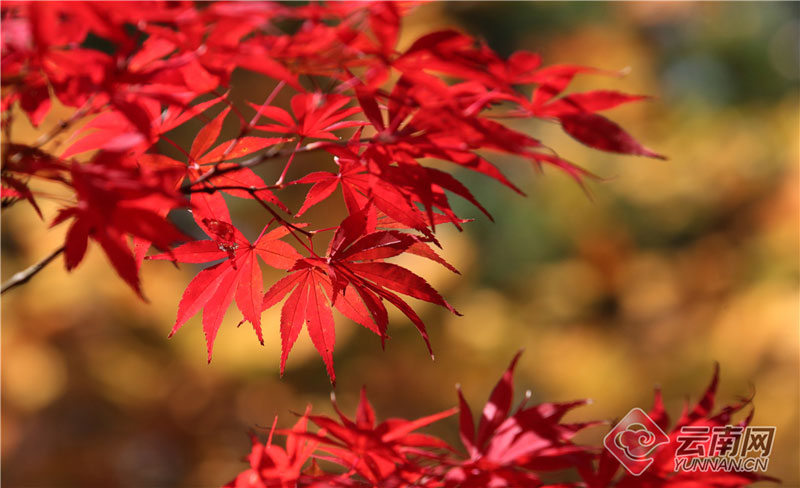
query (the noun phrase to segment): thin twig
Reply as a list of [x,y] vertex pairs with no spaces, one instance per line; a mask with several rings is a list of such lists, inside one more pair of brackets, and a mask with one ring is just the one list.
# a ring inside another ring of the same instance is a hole
[[330,144],[330,141],[319,142],[317,141],[300,147],[296,149],[293,147],[286,149],[269,151],[234,165],[225,167],[219,166],[225,161],[221,161],[214,166],[195,180],[188,182],[181,187],[182,193],[188,193],[191,187],[197,185],[217,176],[230,172],[237,171],[243,168],[248,168],[259,165],[271,159],[285,156],[289,156],[294,153],[310,152],[321,149],[326,144]]
[[31,147],[38,149],[51,141],[57,136],[69,128],[75,123],[90,113],[94,99],[94,95],[91,95],[82,106],[78,109],[66,120],[62,120],[48,132],[40,136]]
[[281,185],[277,185],[257,187],[241,185],[216,185],[207,187],[195,188],[190,188],[184,191],[186,193],[206,193],[211,194],[220,191],[239,190],[249,192],[253,191],[255,192],[277,190],[283,189],[287,186],[285,184]]
[[0,294],[4,293],[9,290],[17,286],[24,284],[40,271],[65,250],[65,246],[61,246],[43,259],[27,268],[15,274],[3,284],[0,290]]
[[[280,224],[285,227],[294,238],[310,253],[314,256],[318,257],[316,253],[314,252],[312,239],[313,233],[305,230],[289,222],[281,216],[265,202],[256,196],[256,190],[248,190],[256,201],[258,203],[273,216],[274,219],[277,219]],[[299,232],[309,239],[309,244],[305,244],[295,232]]]
[[[299,147],[283,147],[279,149],[273,149],[262,154],[250,158],[238,163],[234,163],[222,160],[215,162],[211,168],[195,180],[186,182],[179,190],[184,193],[192,193],[191,188],[212,178],[217,177],[230,172],[234,172],[244,168],[250,168],[264,163],[274,158],[290,156],[296,153],[303,153],[317,151],[323,149],[328,145],[338,145],[344,147],[348,145],[347,141],[341,142],[324,140],[326,141],[315,141]],[[358,143],[368,143],[374,140],[372,138],[361,138]],[[231,163],[231,166],[222,167],[222,163]]]

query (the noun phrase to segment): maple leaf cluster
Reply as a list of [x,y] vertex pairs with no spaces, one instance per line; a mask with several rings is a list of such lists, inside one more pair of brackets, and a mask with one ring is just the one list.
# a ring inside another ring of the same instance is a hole
[[[68,271],[80,265],[90,240],[98,243],[120,277],[144,298],[138,274],[145,258],[187,263],[216,263],[197,273],[182,295],[172,333],[201,311],[209,358],[224,315],[233,302],[263,343],[261,312],[282,302],[280,326],[282,372],[297,336],[305,328],[334,382],[334,310],[387,340],[388,304],[412,321],[430,349],[425,324],[407,301],[407,296],[458,312],[418,274],[386,260],[406,253],[425,257],[455,271],[437,252],[436,226],[467,222],[454,211],[450,199],[458,196],[489,215],[467,187],[433,160],[480,173],[522,193],[487,157],[491,154],[512,155],[536,167],[552,165],[581,182],[590,173],[562,158],[545,143],[504,123],[519,119],[540,119],[555,123],[579,142],[602,151],[661,158],[599,112],[645,97],[606,90],[566,93],[576,75],[620,75],[587,67],[567,65],[543,66],[537,53],[518,52],[505,59],[477,39],[455,30],[431,32],[401,49],[398,45],[402,19],[414,5],[389,1],[294,5],[269,2],[2,2],[2,115],[6,139],[1,177],[3,206],[25,199],[39,212],[34,179],[56,181],[71,190],[75,198],[52,218],[51,225],[68,224],[63,250]],[[11,143],[11,125],[15,114],[23,113],[38,128],[56,101],[76,112],[34,144]],[[224,195],[248,201],[264,215],[263,232],[252,242],[245,237],[232,218]],[[270,79],[262,99],[235,104],[229,94],[234,70],[252,71]],[[300,219],[309,208],[342,200],[348,216],[337,226],[322,229]],[[289,171],[297,154],[314,151],[328,155],[330,171],[309,172],[293,180]],[[193,240],[171,223],[168,213],[187,208],[208,239]],[[188,149],[171,140],[171,131],[193,120],[205,121]],[[283,189],[310,184],[303,205],[292,212],[282,198]],[[86,121],[63,146],[51,144],[56,135],[78,121]],[[240,125],[237,137],[221,141],[222,125],[233,119]],[[265,181],[253,168],[275,166],[281,173],[277,181]],[[262,265],[287,273],[265,288]],[[160,148],[170,145],[182,154],[178,159],[167,156]],[[326,250],[314,245],[320,234],[331,241]],[[278,106],[277,98],[290,100],[288,106]]]
[[[344,414],[332,399],[338,418],[311,414],[310,405],[291,429],[276,431],[274,422],[266,444],[251,433],[252,449],[246,460],[250,466],[223,488],[340,487],[378,486],[383,487],[477,488],[492,487],[680,488],[699,487],[743,487],[762,480],[777,481],[766,476],[747,472],[675,472],[673,464],[680,428],[684,426],[724,426],[730,424],[732,415],[751,403],[751,398],[726,407],[713,414],[719,371],[715,369],[712,380],[697,404],[690,408],[687,402],[679,420],[671,430],[660,391],[656,390],[654,405],[648,415],[669,435],[670,441],[656,451],[653,465],[639,477],[631,475],[603,448],[574,443],[576,433],[607,422],[564,422],[564,416],[573,409],[587,404],[586,400],[561,403],[530,404],[530,391],[514,409],[513,373],[519,357],[518,352],[493,390],[476,426],[469,406],[458,389],[459,407],[414,420],[392,418],[379,423],[363,388],[354,420]],[[416,431],[457,413],[461,446],[453,446],[438,437]],[[272,443],[275,433],[285,436],[285,448]],[[748,426],[753,411],[739,425]]]

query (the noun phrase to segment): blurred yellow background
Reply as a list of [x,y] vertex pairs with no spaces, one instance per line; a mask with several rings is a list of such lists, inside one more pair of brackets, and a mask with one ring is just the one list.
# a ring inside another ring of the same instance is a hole
[[[768,474],[783,479],[784,486],[799,486],[800,403],[798,134],[798,116],[798,3],[454,3],[427,4],[414,12],[406,25],[404,43],[437,27],[456,26],[476,34],[505,56],[518,48],[541,52],[546,63],[575,63],[610,69],[631,68],[625,79],[581,78],[570,89],[605,88],[655,95],[655,100],[620,108],[609,115],[646,145],[670,157],[668,162],[597,153],[573,141],[552,124],[526,123],[520,126],[607,181],[591,184],[591,200],[566,176],[550,169],[540,176],[521,160],[492,158],[529,195],[526,199],[473,174],[458,174],[496,219],[494,224],[464,204],[462,215],[477,219],[462,233],[442,228],[443,255],[464,273],[461,277],[421,260],[406,263],[440,290],[465,316],[461,318],[415,302],[429,328],[437,361],[431,362],[417,332],[401,316],[393,315],[386,349],[366,330],[342,319],[337,328],[337,397],[347,411],[354,407],[360,385],[365,384],[380,416],[416,417],[456,405],[454,385],[460,382],[473,408],[480,407],[516,350],[525,347],[516,378],[519,398],[529,388],[537,402],[592,398],[595,403],[576,412],[573,419],[615,419],[634,407],[650,408],[653,386],[661,385],[670,414],[676,419],[687,397],[695,401],[709,381],[715,360],[721,365],[720,405],[755,392],[755,424],[778,426]],[[260,346],[249,327],[234,328],[241,317],[231,309],[218,335],[213,362],[208,366],[199,314],[167,341],[182,291],[199,268],[154,261],[143,266],[144,304],[121,282],[95,245],[77,271],[67,275],[60,259],[2,299],[2,476],[5,486],[88,487],[219,486],[245,467],[240,458],[249,450],[248,428],[270,425],[276,413],[285,426],[310,402],[318,413],[328,413],[330,388],[321,360],[303,336],[289,357],[285,378],[279,379],[279,308],[264,313],[266,346]],[[2,214],[2,280],[59,247],[66,228],[48,229],[23,202]],[[236,221],[256,232],[264,216],[234,202]],[[264,97],[263,79],[238,75],[240,93]],[[457,443],[456,419],[435,425],[431,431]],[[600,426],[580,439],[598,445],[606,430]],[[61,202],[40,200],[49,219]],[[329,169],[324,161],[308,157],[297,161]],[[324,208],[308,212],[309,221],[324,218]],[[20,138],[34,136],[31,128],[15,127]],[[182,142],[187,145],[194,133],[185,129]],[[60,114],[52,113],[45,124],[55,124]],[[267,285],[279,275],[266,273]]]

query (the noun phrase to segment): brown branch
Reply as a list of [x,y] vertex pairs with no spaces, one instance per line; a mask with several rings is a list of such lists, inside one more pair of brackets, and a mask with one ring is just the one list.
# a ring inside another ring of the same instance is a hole
[[61,246],[43,259],[27,268],[14,274],[9,280],[2,284],[2,288],[0,290],[0,294],[4,293],[9,290],[17,286],[24,284],[40,271],[65,250],[65,246]]
[[247,192],[253,192],[277,190],[283,189],[287,186],[285,184],[281,185],[275,185],[259,187],[240,185],[219,185],[197,188],[191,188],[184,190],[184,193],[206,193],[211,194],[220,191],[240,190]]
[[[221,160],[214,163],[214,166],[195,180],[186,182],[179,190],[184,193],[192,193],[191,187],[198,184],[205,182],[210,179],[230,172],[234,172],[244,168],[250,168],[261,164],[271,159],[280,157],[289,156],[295,153],[313,152],[322,149],[327,145],[338,145],[344,147],[349,143],[345,141],[341,142],[325,140],[326,141],[316,141],[297,148],[293,147],[284,147],[281,149],[275,149],[256,156],[239,163],[235,163]],[[359,139],[358,143],[369,143],[375,139],[371,137]],[[224,163],[230,163],[234,165],[223,168],[219,167]]]
[[321,149],[324,145],[330,144],[330,140],[322,142],[318,141],[295,149],[294,147],[270,151],[225,168],[219,166],[226,161],[220,161],[214,166],[195,180],[188,182],[181,187],[181,192],[186,193],[190,193],[191,187],[207,181],[212,178],[218,176],[231,172],[237,171],[243,168],[248,168],[259,165],[273,158],[288,156],[294,153],[310,152]]

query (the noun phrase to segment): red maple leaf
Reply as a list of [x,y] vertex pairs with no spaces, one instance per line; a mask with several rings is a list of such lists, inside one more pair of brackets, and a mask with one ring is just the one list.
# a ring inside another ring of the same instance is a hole
[[419,455],[430,457],[430,449],[445,449],[449,447],[443,440],[414,431],[455,414],[457,409],[453,408],[411,421],[399,418],[391,418],[377,424],[375,413],[366,396],[366,389],[362,387],[355,422],[342,413],[332,395],[332,402],[340,421],[324,416],[310,415],[309,419],[325,432],[314,434],[307,433],[303,436],[321,443],[320,449],[330,455],[316,457],[334,462],[362,476],[374,486],[387,486],[388,480],[404,479],[406,483],[413,485],[422,477],[421,469],[416,465],[414,457]]
[[584,459],[588,462],[593,456],[587,448],[573,444],[570,439],[579,431],[597,422],[565,424],[560,422],[566,413],[577,406],[585,405],[588,401],[578,401],[566,403],[545,403],[527,407],[527,396],[512,415],[511,406],[513,395],[513,371],[522,351],[514,357],[505,373],[495,387],[483,411],[476,434],[472,414],[459,388],[460,436],[468,456],[460,465],[448,471],[446,476],[447,486],[477,487],[482,486],[537,486],[541,484],[538,472],[564,469],[576,464],[576,460]]
[[272,443],[275,430],[275,422],[269,433],[269,438],[266,443],[261,443],[255,435],[251,433],[252,450],[246,458],[250,466],[222,488],[289,488],[297,486],[304,476],[304,466],[319,444],[317,440],[307,438],[306,434],[310,408],[305,413],[290,430],[281,432],[287,436],[285,449]]
[[[136,133],[137,129],[121,112],[113,110],[108,110],[98,115],[78,130],[70,137],[69,141],[74,141],[62,152],[61,157],[66,159],[83,152],[100,149],[109,149],[118,151],[122,149],[129,149],[137,153],[147,150],[153,142]],[[195,117],[202,117],[205,111],[221,102],[225,97],[221,96],[189,107],[177,105],[169,106],[163,110],[160,103],[156,100],[143,100],[142,104],[153,122],[155,134],[163,134],[185,123]],[[141,147],[141,151],[136,150]]]
[[260,115],[276,122],[253,127],[265,131],[296,135],[302,138],[317,138],[331,140],[339,140],[331,131],[339,129],[364,125],[363,121],[349,120],[342,120],[349,116],[361,112],[359,107],[343,108],[353,99],[343,95],[327,95],[322,93],[315,92],[311,93],[300,93],[292,97],[291,105],[294,118],[286,111],[280,107],[272,106],[263,107],[255,106]]
[[268,147],[285,142],[286,138],[269,138],[245,136],[221,143],[212,149],[214,143],[220,134],[224,120],[230,110],[229,106],[200,130],[194,140],[187,156],[189,161],[187,176],[192,180],[199,178],[204,175],[204,170],[218,172],[208,179],[207,186],[212,189],[216,186],[223,187],[222,191],[231,195],[244,198],[257,198],[272,203],[286,211],[285,205],[266,187],[265,182],[249,168],[240,167],[235,163],[221,164],[225,161],[229,161],[248,155]]
[[335,342],[335,331],[331,308],[334,307],[344,315],[367,328],[385,340],[388,317],[383,301],[387,301],[402,311],[416,326],[432,353],[425,325],[412,308],[394,292],[397,292],[442,306],[457,313],[424,279],[406,269],[382,260],[408,251],[439,262],[454,270],[418,237],[395,231],[380,231],[366,234],[367,212],[362,211],[345,219],[337,229],[325,258],[317,256],[298,260],[290,271],[290,275],[280,280],[264,294],[263,309],[270,308],[289,295],[282,308],[281,319],[282,352],[281,361],[281,374],[284,370],[286,359],[304,324],[315,346],[325,363],[331,381],[336,382],[332,355]]
[[[676,424],[670,428],[669,416],[664,407],[661,391],[657,388],[654,395],[654,405],[647,415],[669,436],[669,442],[658,447],[653,456],[653,463],[647,470],[638,476],[634,476],[623,471],[621,476],[616,477],[620,464],[605,451],[601,454],[596,471],[584,466],[579,468],[579,472],[590,488],[598,488],[610,486],[621,488],[693,488],[710,486],[724,488],[738,488],[750,485],[758,481],[779,481],[774,478],[753,472],[697,471],[692,472],[676,471],[675,466],[676,452],[681,444],[679,438],[682,427],[715,427],[731,425],[733,416],[751,404],[752,397],[743,399],[736,403],[724,406],[719,412],[714,413],[716,394],[719,383],[719,365],[715,365],[712,378],[708,386],[696,404],[691,407],[686,403]],[[752,410],[745,418],[736,424],[741,428],[750,424],[753,414]]]
[[[359,107],[343,108],[353,99],[343,95],[328,95],[317,92],[311,93],[299,93],[292,97],[291,104],[294,118],[282,108],[274,106],[253,106],[258,110],[257,114],[277,122],[253,127],[256,129],[299,136],[296,148],[307,138],[316,138],[328,140],[339,140],[332,131],[344,128],[366,125],[363,121],[342,120],[349,116],[362,111]],[[296,153],[292,153],[276,184],[282,184]]]
[[81,165],[74,162],[70,168],[71,182],[76,191],[78,201],[77,205],[60,210],[50,226],[58,225],[68,219],[74,219],[67,233],[64,253],[67,270],[74,269],[82,260],[85,254],[89,237],[100,244],[117,273],[142,297],[137,264],[128,241],[129,236],[147,240],[161,249],[168,249],[171,243],[186,239],[184,235],[164,218],[168,211],[185,205],[185,200],[173,193],[168,183],[171,177],[169,171],[152,171],[139,169],[130,161],[115,153],[104,152],[95,157],[92,163]]
[[217,194],[193,198],[193,217],[212,239],[190,242],[180,246],[167,253],[148,257],[148,259],[170,259],[188,263],[202,263],[223,259],[224,261],[203,270],[188,285],[179,304],[177,318],[170,335],[171,336],[191,317],[203,309],[203,325],[210,362],[215,338],[228,307],[234,298],[244,320],[251,323],[259,339],[263,343],[261,325],[261,310],[263,283],[262,273],[257,257],[267,264],[278,269],[289,269],[301,255],[291,246],[279,239],[290,232],[284,227],[278,227],[267,233],[265,228],[252,244],[232,223],[222,197]]

